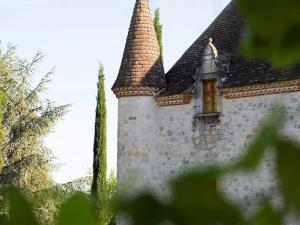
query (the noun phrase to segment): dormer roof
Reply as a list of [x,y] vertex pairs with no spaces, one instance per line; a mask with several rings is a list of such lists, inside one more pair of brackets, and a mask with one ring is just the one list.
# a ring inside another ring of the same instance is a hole
[[214,46],[212,37],[211,39],[210,37],[208,40],[208,43],[202,54],[202,58],[201,56],[202,61],[200,69],[200,72],[202,75],[207,74],[214,74],[219,72],[219,69],[217,64],[218,58],[217,60],[218,55],[218,51],[216,47]]

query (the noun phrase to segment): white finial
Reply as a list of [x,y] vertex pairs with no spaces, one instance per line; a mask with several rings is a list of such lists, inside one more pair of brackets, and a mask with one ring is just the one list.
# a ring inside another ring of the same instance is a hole
[[216,48],[212,42],[213,42],[213,39],[212,38],[208,38],[210,39],[207,41],[209,41],[208,45],[212,48],[214,55],[215,58],[217,58],[218,54],[218,52]]

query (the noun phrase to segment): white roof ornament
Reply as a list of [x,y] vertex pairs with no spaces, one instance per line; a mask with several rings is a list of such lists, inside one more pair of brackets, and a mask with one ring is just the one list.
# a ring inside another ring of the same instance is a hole
[[202,65],[200,70],[202,74],[213,74],[219,72],[219,69],[217,65],[218,57],[218,53],[217,48],[213,45],[212,40],[213,42],[212,38],[209,38],[207,47],[205,48],[203,53],[202,56]]
[[207,44],[211,47],[214,54],[214,58],[217,58],[218,56],[218,50],[217,49],[212,42],[213,42],[213,39],[211,38],[209,38],[209,43]]

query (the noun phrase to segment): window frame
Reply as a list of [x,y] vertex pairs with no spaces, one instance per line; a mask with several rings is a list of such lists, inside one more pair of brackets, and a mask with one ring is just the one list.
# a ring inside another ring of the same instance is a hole
[[[218,84],[217,79],[208,79],[202,81],[203,93],[202,92],[203,100],[203,113],[206,114],[217,113],[218,111]],[[210,90],[207,90],[208,89]]]

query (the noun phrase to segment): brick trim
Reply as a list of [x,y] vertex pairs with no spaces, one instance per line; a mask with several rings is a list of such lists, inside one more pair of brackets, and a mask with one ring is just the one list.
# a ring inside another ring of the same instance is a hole
[[224,97],[224,98],[229,99],[241,98],[268,95],[284,93],[295,92],[300,91],[300,79],[295,80],[283,81],[269,83],[265,84],[250,85],[239,87],[225,88],[221,88],[221,92]]
[[114,88],[113,91],[117,98],[123,97],[136,96],[153,96],[157,93],[159,89],[158,88],[148,87],[125,87],[123,88]]
[[157,103],[159,107],[162,107],[176,105],[180,105],[189,104],[191,101],[193,94],[192,96],[192,92],[187,92],[189,93],[184,93],[176,95],[165,96],[157,97]]

